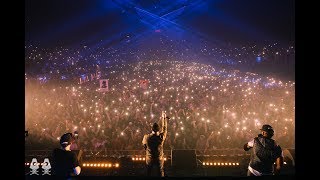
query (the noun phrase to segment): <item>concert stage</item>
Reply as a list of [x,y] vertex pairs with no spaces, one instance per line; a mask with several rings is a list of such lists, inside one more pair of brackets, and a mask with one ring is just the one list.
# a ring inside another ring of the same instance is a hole
[[[212,150],[204,152],[197,150],[170,150],[164,151],[165,155],[165,172],[167,177],[246,177],[246,173],[250,158],[250,154],[240,149],[221,149],[217,150]],[[135,176],[136,177],[145,177],[145,158],[143,150],[137,150],[135,151],[75,151],[81,164],[81,176],[85,177],[98,176],[127,177]],[[51,176],[51,167],[50,163],[51,155],[51,151],[25,151],[25,175],[27,178],[45,176]],[[284,166],[280,175],[289,176],[295,176],[295,156],[294,149],[284,149]]]

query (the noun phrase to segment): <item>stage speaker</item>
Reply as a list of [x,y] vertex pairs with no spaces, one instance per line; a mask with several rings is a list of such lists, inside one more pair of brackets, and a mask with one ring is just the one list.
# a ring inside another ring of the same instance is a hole
[[175,170],[179,171],[179,170],[192,173],[197,167],[196,155],[195,150],[172,150],[172,159],[171,157],[172,163],[172,168]]

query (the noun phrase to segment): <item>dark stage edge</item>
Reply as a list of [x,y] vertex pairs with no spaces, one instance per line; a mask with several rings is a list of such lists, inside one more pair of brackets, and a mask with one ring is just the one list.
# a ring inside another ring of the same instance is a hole
[[[172,179],[200,179],[215,179],[219,180],[220,179],[224,180],[229,179],[283,179],[296,179],[296,176],[294,175],[280,175],[276,176],[271,176],[251,177],[244,177],[224,176],[214,176],[192,177],[187,176],[185,177],[156,177],[136,176],[132,177],[126,176],[79,176],[72,179],[88,179],[92,180],[97,179],[113,179],[117,180],[128,179]],[[34,179],[65,179],[65,178],[50,176],[25,176],[25,179],[33,180]]]

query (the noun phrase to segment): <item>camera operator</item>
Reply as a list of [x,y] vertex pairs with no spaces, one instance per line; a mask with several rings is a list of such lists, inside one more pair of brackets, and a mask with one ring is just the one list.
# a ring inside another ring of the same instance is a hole
[[147,176],[151,176],[151,174],[153,166],[157,167],[157,172],[158,176],[164,177],[164,160],[163,145],[166,138],[167,132],[167,119],[171,119],[163,112],[162,113],[161,121],[162,123],[162,128],[161,132],[158,123],[154,123],[152,127],[152,132],[149,134],[144,135],[142,142],[143,146],[146,151],[146,160]]
[[52,159],[52,169],[53,175],[62,177],[71,178],[80,174],[81,170],[80,164],[76,154],[75,152],[71,151],[70,147],[75,140],[74,134],[70,133],[66,133],[61,136],[60,141],[61,148],[57,148],[53,150]]

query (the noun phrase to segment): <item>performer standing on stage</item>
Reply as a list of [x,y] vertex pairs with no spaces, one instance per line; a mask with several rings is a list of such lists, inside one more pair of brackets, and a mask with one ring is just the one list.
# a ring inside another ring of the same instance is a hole
[[164,177],[164,160],[163,145],[166,138],[167,132],[167,120],[171,118],[167,117],[165,112],[162,112],[161,121],[161,132],[159,125],[155,122],[152,127],[152,132],[149,134],[144,135],[142,142],[143,146],[146,151],[146,162],[147,176],[151,176],[152,168],[155,167],[157,168],[157,172],[158,176]]
[[[261,129],[261,132],[263,132],[244,145],[244,150],[247,151],[252,148],[253,149],[251,155],[250,163],[249,163],[247,175],[250,176],[274,175],[276,175],[280,173],[281,168],[283,165],[283,156],[281,147],[274,141],[276,140],[271,139],[274,134],[274,130],[273,129],[270,125],[267,124],[263,125]],[[274,164],[275,162],[275,166],[274,168]]]

